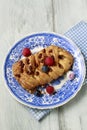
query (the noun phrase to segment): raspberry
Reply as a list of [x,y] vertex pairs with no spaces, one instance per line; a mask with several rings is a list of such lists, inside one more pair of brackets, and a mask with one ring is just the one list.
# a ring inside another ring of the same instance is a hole
[[53,57],[46,57],[44,63],[46,65],[50,66],[54,65],[54,61]]
[[52,86],[47,86],[46,89],[47,93],[51,95],[52,94],[54,93],[54,87]]
[[31,55],[31,52],[29,48],[24,48],[22,52],[22,53],[25,57],[29,57],[27,56]]

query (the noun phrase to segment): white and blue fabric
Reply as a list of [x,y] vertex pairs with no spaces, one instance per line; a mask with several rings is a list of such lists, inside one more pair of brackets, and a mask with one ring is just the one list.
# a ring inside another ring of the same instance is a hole
[[[85,61],[86,65],[86,69],[87,67],[87,23],[86,23],[83,21],[80,22],[65,33],[64,35],[69,38],[79,47],[81,51],[84,56]],[[31,108],[29,108],[29,111],[33,114],[34,118],[40,121],[44,117],[48,114],[50,113],[51,109],[44,110],[40,110]],[[84,83],[85,85],[87,82],[87,70],[86,72],[86,77]]]

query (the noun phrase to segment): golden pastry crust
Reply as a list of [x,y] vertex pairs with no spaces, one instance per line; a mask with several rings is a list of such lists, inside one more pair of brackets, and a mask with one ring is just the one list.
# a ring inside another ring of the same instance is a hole
[[[13,64],[12,68],[13,74],[16,79],[21,85],[22,87],[28,91],[33,91],[35,90],[37,86],[47,84],[45,83],[49,83],[53,80],[56,79],[61,76],[70,69],[73,63],[74,58],[73,57],[69,52],[57,46],[53,45],[50,46],[42,50],[37,53],[33,54],[30,56],[26,58],[20,60]],[[43,72],[42,69],[41,69],[44,64],[44,59],[49,56],[52,56],[54,59],[55,64],[53,66],[49,66],[50,69],[48,73]]]

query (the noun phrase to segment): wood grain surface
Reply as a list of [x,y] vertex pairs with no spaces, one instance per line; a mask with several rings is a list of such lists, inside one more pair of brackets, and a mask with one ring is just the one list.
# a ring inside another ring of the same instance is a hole
[[81,90],[77,95],[75,98],[65,105],[61,107],[55,109],[47,116],[40,122],[36,121],[33,117],[29,111],[29,110],[26,106],[26,108],[22,105],[13,99],[6,88],[6,85],[3,76],[3,67],[4,61],[9,50],[14,44],[15,42],[29,34],[34,32],[47,31],[56,32],[62,34],[64,33],[70,28],[81,20],[83,20],[87,21],[87,0],[0,0],[0,130],[53,130],[87,130],[87,86],[83,86]]

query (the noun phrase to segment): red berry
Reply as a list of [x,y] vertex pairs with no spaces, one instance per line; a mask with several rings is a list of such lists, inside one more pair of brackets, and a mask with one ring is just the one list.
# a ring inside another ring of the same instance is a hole
[[47,85],[46,90],[48,94],[53,94],[54,90],[54,87],[52,86],[48,86]]
[[27,56],[31,55],[31,52],[29,48],[24,48],[22,52],[23,55],[27,57]]
[[46,57],[44,62],[46,66],[47,65],[50,66],[54,65],[54,61],[53,57]]

